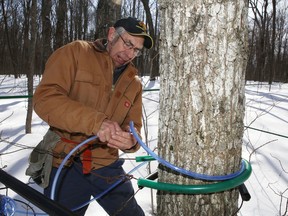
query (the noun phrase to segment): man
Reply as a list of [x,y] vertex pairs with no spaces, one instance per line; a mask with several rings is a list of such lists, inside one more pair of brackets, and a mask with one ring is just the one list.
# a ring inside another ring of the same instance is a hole
[[[125,152],[134,152],[139,149],[139,145],[129,131],[129,122],[133,121],[137,132],[141,131],[142,95],[142,88],[140,80],[136,75],[137,71],[131,62],[135,57],[139,56],[143,47],[150,49],[153,45],[153,41],[146,31],[145,25],[137,19],[129,17],[117,21],[114,26],[109,28],[107,39],[99,39],[94,42],[76,41],[66,45],[55,51],[47,61],[42,79],[34,94],[34,110],[50,127],[42,142],[34,149],[30,156],[30,164],[25,173],[30,176],[44,188],[44,194],[50,197],[54,178],[58,168],[64,158],[75,146],[93,135],[97,135],[98,139],[83,146],[66,164],[59,177],[55,193],[55,200],[70,209],[74,210],[79,215],[84,215],[88,205],[80,207],[89,201],[91,196],[96,196],[107,189],[116,181],[126,175],[122,168],[123,160],[118,158],[118,150]],[[97,200],[109,215],[140,216],[144,214],[133,196],[134,192],[130,181],[126,179],[119,186]]]

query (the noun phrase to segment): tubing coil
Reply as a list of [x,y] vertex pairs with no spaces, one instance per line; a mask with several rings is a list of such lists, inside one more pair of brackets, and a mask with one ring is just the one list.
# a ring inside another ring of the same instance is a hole
[[63,160],[58,168],[58,169],[55,175],[52,185],[50,198],[53,200],[54,200],[55,196],[55,192],[58,179],[60,175],[61,171],[68,160],[78,149],[87,143],[97,138],[97,136],[92,136],[81,143],[72,149],[66,156]]
[[215,176],[202,174],[196,173],[176,166],[172,164],[160,157],[156,154],[150,149],[148,147],[140,138],[134,128],[134,124],[131,120],[130,124],[130,128],[131,132],[135,138],[141,146],[141,147],[145,149],[145,151],[158,161],[158,162],[171,169],[175,171],[184,175],[189,176],[193,178],[201,180],[214,181],[222,181],[235,178],[243,173],[245,169],[245,163],[242,159],[241,164],[241,169],[238,171],[234,173],[226,175],[219,176]]
[[[78,145],[72,149],[72,151],[67,154],[63,160],[58,168],[58,169],[53,180],[51,191],[51,195],[50,197],[53,201],[55,197],[56,186],[61,172],[61,171],[68,160],[78,149],[87,143],[97,138],[97,136],[93,136],[82,142]],[[75,211],[87,205],[94,200],[100,199],[103,196],[119,185],[119,184],[123,182],[124,178],[123,176],[123,178],[119,179],[108,188],[87,202],[71,210],[74,211]],[[135,167],[127,173],[128,175],[133,173],[134,172],[146,163],[147,162],[144,162]]]
[[229,190],[236,187],[240,185],[248,179],[251,174],[252,170],[250,163],[247,162],[249,161],[243,160],[245,166],[245,170],[241,174],[236,177],[235,178],[220,182],[209,184],[187,185],[173,184],[161,182],[158,182],[142,178],[138,179],[137,183],[139,187],[146,187],[154,189],[166,191],[175,193],[192,194],[204,194],[215,193],[224,191]]

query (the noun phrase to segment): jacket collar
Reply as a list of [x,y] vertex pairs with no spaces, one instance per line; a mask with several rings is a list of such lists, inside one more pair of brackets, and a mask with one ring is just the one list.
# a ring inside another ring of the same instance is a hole
[[93,46],[97,51],[102,52],[107,52],[106,48],[107,42],[107,40],[105,39],[98,39],[93,42]]
[[[108,53],[106,49],[107,41],[107,39],[98,39],[93,42],[93,46],[96,50],[100,52],[104,52]],[[128,65],[129,68],[130,66],[131,68],[131,66],[135,68],[134,64],[131,62],[130,62],[126,65],[125,66],[126,69]],[[135,71],[133,75],[135,75],[138,73],[136,72]]]

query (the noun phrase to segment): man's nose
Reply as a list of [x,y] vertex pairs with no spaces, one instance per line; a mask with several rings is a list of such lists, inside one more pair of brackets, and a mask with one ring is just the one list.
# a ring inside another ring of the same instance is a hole
[[135,56],[135,52],[134,48],[130,48],[132,49],[129,49],[126,51],[129,58],[130,59],[134,58]]

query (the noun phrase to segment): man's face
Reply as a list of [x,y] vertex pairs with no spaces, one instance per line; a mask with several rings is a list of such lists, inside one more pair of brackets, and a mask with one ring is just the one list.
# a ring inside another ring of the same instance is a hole
[[108,38],[109,41],[108,52],[112,59],[116,68],[126,64],[131,61],[137,56],[137,52],[141,51],[143,47],[144,39],[143,37],[132,36],[126,32],[125,32],[120,35],[116,32],[115,27],[114,29],[113,27],[109,29]]

